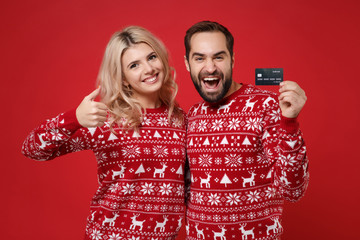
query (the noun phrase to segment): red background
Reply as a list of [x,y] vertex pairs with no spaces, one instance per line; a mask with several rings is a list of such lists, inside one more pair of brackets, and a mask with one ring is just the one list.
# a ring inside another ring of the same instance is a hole
[[[172,63],[176,69],[179,88],[178,101],[185,110],[200,99],[183,64],[184,47],[183,42],[184,32],[195,22],[206,19],[218,21],[228,27],[235,37],[235,58],[234,80],[254,84],[254,68],[259,67],[284,67],[285,78],[296,81],[306,90],[308,101],[301,114],[301,127],[305,135],[310,161],[311,180],[306,196],[297,204],[286,204],[283,222],[285,230],[284,239],[350,239],[358,236],[359,190],[359,81],[359,5],[359,1],[221,1],[217,0],[197,1],[114,1],[68,1],[1,1],[0,13],[1,39],[1,132],[1,158],[0,239],[82,239],[91,198],[97,188],[96,165],[92,152],[74,153],[49,162],[41,163],[29,160],[21,155],[21,144],[28,133],[45,119],[77,106],[85,95],[92,91],[105,47],[112,33],[128,25],[140,25],[150,30],[163,40],[171,53]],[[184,240],[184,229],[177,239]],[[276,91],[276,87],[261,87]]]

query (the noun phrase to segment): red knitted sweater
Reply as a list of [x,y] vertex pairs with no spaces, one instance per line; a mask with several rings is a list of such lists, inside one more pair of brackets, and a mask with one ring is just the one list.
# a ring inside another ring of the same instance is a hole
[[250,85],[243,85],[239,90],[217,104],[211,104],[204,102],[194,105],[188,113],[189,123],[188,128],[187,151],[190,167],[191,176],[190,197],[188,203],[186,231],[188,235],[187,240],[200,239],[278,239],[282,233],[281,218],[284,200],[296,201],[303,195],[307,187],[309,175],[307,171],[308,161],[306,155],[306,148],[296,119],[289,119],[281,117],[280,110],[276,94],[256,88]]
[[139,132],[126,132],[118,128],[114,129],[117,134],[111,133],[108,121],[103,127],[93,128],[84,128],[79,125],[75,115],[75,111],[69,111],[47,121],[31,132],[25,141],[22,150],[25,156],[39,160],[48,160],[72,152],[89,149],[93,151],[97,159],[99,187],[91,203],[91,212],[87,223],[85,239],[105,239],[110,240],[127,239],[166,240],[175,239],[184,215],[184,175],[186,124],[174,118],[171,127],[167,120],[167,111],[165,107],[155,109],[148,109]]

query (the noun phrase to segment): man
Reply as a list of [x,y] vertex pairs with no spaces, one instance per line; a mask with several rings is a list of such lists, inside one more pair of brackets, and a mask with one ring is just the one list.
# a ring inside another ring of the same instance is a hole
[[219,239],[223,240],[240,239],[279,239],[283,231],[281,222],[284,200],[295,201],[302,197],[308,184],[308,179],[306,149],[298,123],[297,117],[306,101],[305,93],[295,82],[287,81],[281,83],[279,91],[280,95],[259,89],[250,85],[238,83],[232,80],[232,69],[234,65],[233,38],[230,32],[218,23],[205,21],[194,25],[186,32],[185,45],[186,50],[185,63],[196,89],[205,101],[194,105],[189,111],[187,150],[191,176],[190,194],[187,213],[187,239]]

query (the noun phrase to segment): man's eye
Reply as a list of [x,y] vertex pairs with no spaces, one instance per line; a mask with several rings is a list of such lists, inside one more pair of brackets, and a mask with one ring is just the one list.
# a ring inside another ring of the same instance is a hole
[[218,56],[214,59],[219,60],[225,59],[221,56]]
[[195,58],[195,61],[202,61],[204,59],[202,57],[199,57]]

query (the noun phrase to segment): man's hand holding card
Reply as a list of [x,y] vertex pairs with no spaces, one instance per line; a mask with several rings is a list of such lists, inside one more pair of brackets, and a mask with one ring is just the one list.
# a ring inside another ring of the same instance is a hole
[[290,81],[285,81],[281,83],[280,82],[280,86],[279,93],[280,93],[279,100],[281,111],[283,116],[289,118],[296,118],[299,114],[305,103],[307,99],[305,92],[296,82]]
[[305,92],[296,82],[290,81],[283,81],[283,68],[255,68],[255,85],[281,85],[279,90],[280,94],[279,98],[279,102],[281,110],[283,116],[289,118],[296,118],[299,114],[305,103],[307,99]]

